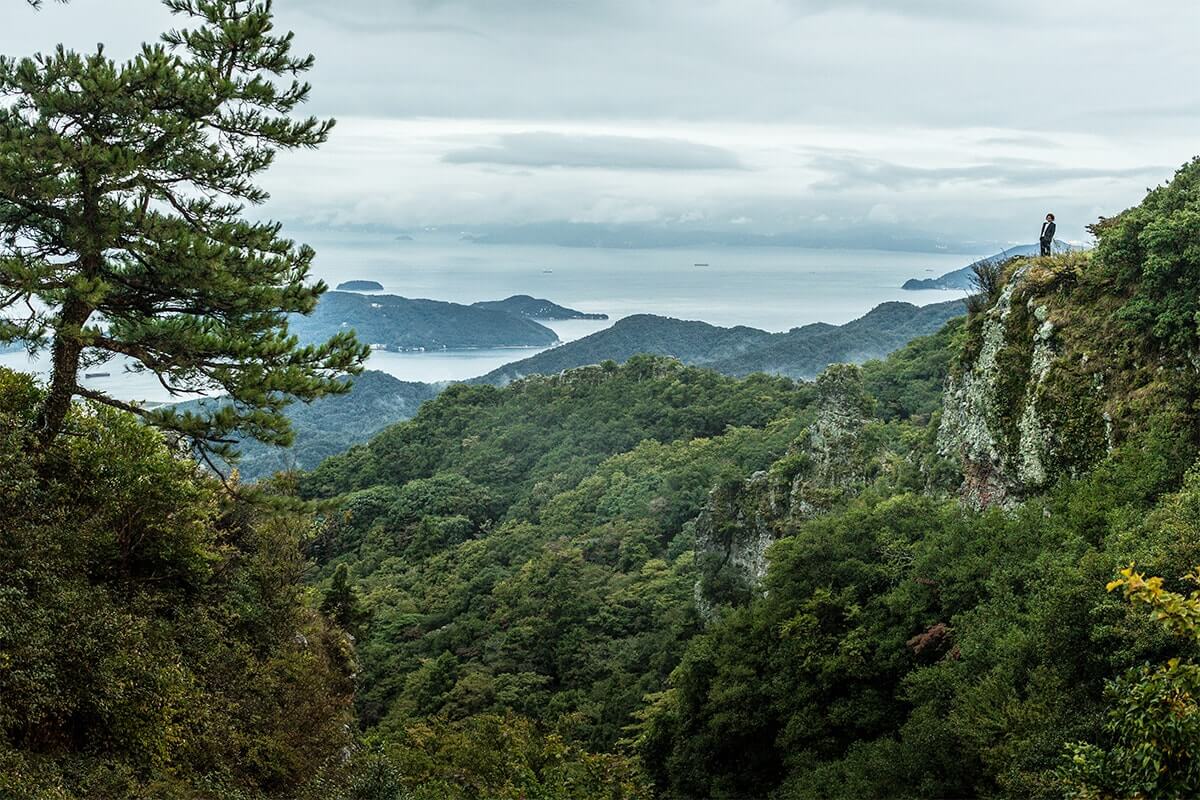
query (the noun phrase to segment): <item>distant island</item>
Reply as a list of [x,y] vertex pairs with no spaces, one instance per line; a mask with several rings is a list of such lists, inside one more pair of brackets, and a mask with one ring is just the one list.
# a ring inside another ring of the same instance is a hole
[[[1039,251],[1039,244],[1018,245],[953,271],[944,274],[939,277],[922,279],[913,278],[906,281],[901,288],[907,290],[919,290],[942,289],[969,291],[973,289],[974,266],[990,263],[1002,263],[1012,258],[1036,256]],[[1075,251],[1082,249],[1056,239],[1053,245],[1053,252],[1057,254]]]
[[[645,314],[624,318],[610,328],[502,367],[467,383],[502,385],[533,374],[551,374],[608,360],[622,362],[643,353],[672,356],[687,364],[708,367],[733,377],[761,371],[797,378],[812,378],[831,363],[864,361],[885,356],[915,338],[938,331],[946,322],[964,313],[964,301],[950,301],[921,307],[899,302],[884,303],[857,320],[841,325],[815,323],[778,334],[742,326],[730,328]],[[310,404],[295,404],[285,411],[297,433],[293,448],[282,449],[247,440],[238,447],[243,453],[239,467],[244,480],[255,480],[281,469],[313,467],[323,459],[365,441],[386,425],[414,416],[422,403],[438,395],[447,384],[408,383],[379,372],[368,371],[356,378],[350,394],[329,396]],[[514,315],[487,309],[472,310],[520,322]],[[190,404],[219,402],[205,399]]]
[[381,291],[384,289],[383,285],[375,281],[365,280],[348,280],[337,285],[336,289],[340,291],[354,291],[358,292],[373,291]]
[[689,365],[708,367],[727,375],[740,377],[758,371],[800,379],[811,379],[832,363],[859,362],[882,357],[919,336],[935,333],[948,321],[965,313],[964,302],[956,300],[919,307],[902,301],[881,304],[860,318],[843,325],[815,323],[778,334],[747,327],[722,328],[705,323],[644,314],[622,318],[610,328],[499,368],[474,381],[501,385],[534,374],[551,374],[576,367],[611,360],[621,363],[640,353],[671,356]]
[[473,303],[474,307],[503,311],[523,318],[542,320],[607,320],[609,315],[601,313],[588,313],[565,307],[549,301],[522,294],[509,297],[503,300],[493,301],[484,301]]
[[427,299],[413,299],[392,295],[367,295],[341,291],[332,291],[324,294],[311,316],[291,315],[288,327],[305,343],[320,343],[339,331],[354,330],[361,341],[375,348],[393,351],[410,351],[510,347],[548,347],[559,342],[556,333],[532,320],[501,311]]

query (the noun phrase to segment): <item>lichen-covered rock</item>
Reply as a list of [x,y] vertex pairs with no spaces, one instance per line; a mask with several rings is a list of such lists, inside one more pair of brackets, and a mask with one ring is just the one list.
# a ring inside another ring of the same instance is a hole
[[711,489],[708,502],[695,523],[697,561],[701,572],[696,588],[697,607],[709,618],[720,605],[742,602],[758,590],[767,570],[767,547],[797,523],[827,510],[866,484],[870,453],[864,453],[862,431],[869,420],[872,402],[863,387],[861,371],[853,365],[833,365],[816,379],[818,394],[814,421],[786,454],[768,471],[760,471],[744,480],[727,481]]
[[706,506],[695,521],[695,546],[701,575],[696,584],[697,605],[704,617],[711,617],[714,606],[742,602],[757,589],[767,570],[766,550],[776,538],[787,514],[781,513],[786,506],[778,500],[787,491],[765,471],[759,471],[743,482],[730,482],[712,489]]
[[1103,374],[1098,363],[1089,364],[1087,351],[1080,351],[1078,330],[1066,341],[1054,311],[1057,286],[1052,266],[1039,260],[1016,265],[993,304],[969,322],[970,339],[961,368],[947,383],[938,438],[939,452],[961,462],[963,478],[960,494],[965,503],[975,508],[1012,505],[1030,493],[1046,487],[1063,475],[1074,475],[1092,465],[1112,447],[1112,417],[1106,418]]

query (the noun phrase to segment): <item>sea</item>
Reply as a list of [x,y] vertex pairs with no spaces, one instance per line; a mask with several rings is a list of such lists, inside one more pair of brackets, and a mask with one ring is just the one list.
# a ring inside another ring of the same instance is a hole
[[[384,286],[383,293],[464,303],[527,294],[582,311],[608,314],[609,320],[546,321],[563,343],[592,334],[632,314],[654,314],[727,326],[743,325],[771,331],[783,331],[814,322],[840,324],[853,320],[883,302],[897,300],[923,305],[963,297],[963,291],[904,291],[899,287],[907,278],[940,275],[987,255],[769,247],[726,247],[622,249],[479,243],[454,232],[436,231],[413,234],[411,241],[378,232],[288,232],[317,249],[313,272],[332,287],[347,279],[375,280]],[[464,380],[539,352],[543,348],[491,348],[413,353],[373,352],[367,366],[409,381],[434,382]],[[128,361],[117,360],[85,370],[84,385],[121,399],[156,403],[185,399],[171,396],[152,374],[131,372]],[[45,375],[47,357],[31,358],[23,353],[0,354],[0,365]]]

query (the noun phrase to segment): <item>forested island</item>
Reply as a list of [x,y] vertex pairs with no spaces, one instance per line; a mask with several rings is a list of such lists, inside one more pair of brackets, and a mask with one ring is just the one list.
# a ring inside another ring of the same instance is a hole
[[544,299],[535,298],[528,295],[515,295],[499,301],[482,301],[474,303],[475,307],[498,310],[532,319],[549,320],[607,320],[609,315],[601,313],[588,313],[565,307]]
[[367,292],[378,291],[383,291],[383,285],[376,281],[366,280],[349,280],[338,284],[335,288],[339,291]]
[[434,300],[405,298],[397,296],[334,291],[325,293],[311,314],[292,316],[289,328],[305,342],[319,342],[338,332],[354,332],[359,340],[374,347],[396,351],[510,347],[546,347],[559,341],[554,332],[532,320],[498,310]]
[[[1200,250],[1200,158],[1130,208],[1093,224],[1094,250],[976,263],[965,308],[886,304],[848,326],[815,325],[780,334],[644,319],[619,327],[605,361],[428,392],[364,370],[372,344],[454,346],[501,334],[545,342],[549,329],[504,311],[329,291],[310,273],[316,254],[249,210],[266,200],[263,175],[281,153],[322,147],[334,123],[300,115],[312,62],[275,23],[270,2],[171,0],[181,27],[119,64],[103,50],[0,61],[0,340],[50,357],[46,380],[0,367],[0,797],[22,800],[493,800],[861,800],[865,798],[1192,798],[1200,796]],[[244,440],[279,447],[337,417],[369,441],[250,482],[227,469]],[[135,359],[170,389],[220,392],[223,400],[149,408],[80,384],[87,369],[119,354]],[[629,345],[637,331],[658,332],[663,350],[705,342],[704,367]]]

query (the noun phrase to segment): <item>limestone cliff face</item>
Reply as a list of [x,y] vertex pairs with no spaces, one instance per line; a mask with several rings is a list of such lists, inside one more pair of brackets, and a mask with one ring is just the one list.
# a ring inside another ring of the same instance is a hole
[[838,501],[860,489],[867,481],[867,460],[864,456],[862,430],[869,420],[870,401],[864,391],[859,367],[835,364],[817,379],[818,397],[814,421],[786,455],[768,471],[757,472],[745,480],[730,481],[711,490],[707,506],[695,521],[696,549],[701,576],[696,586],[697,605],[706,617],[713,615],[716,605],[739,601],[758,591],[767,570],[767,547],[799,522],[828,510]]
[[974,508],[1011,504],[1067,475],[1076,475],[1094,464],[1113,447],[1113,429],[1106,389],[1105,358],[1096,358],[1103,345],[1086,331],[1092,322],[1070,312],[1062,282],[1077,265],[1030,261],[1014,266],[993,304],[969,320],[962,364],[947,382],[938,437],[939,452],[961,462],[963,478],[961,497]]

